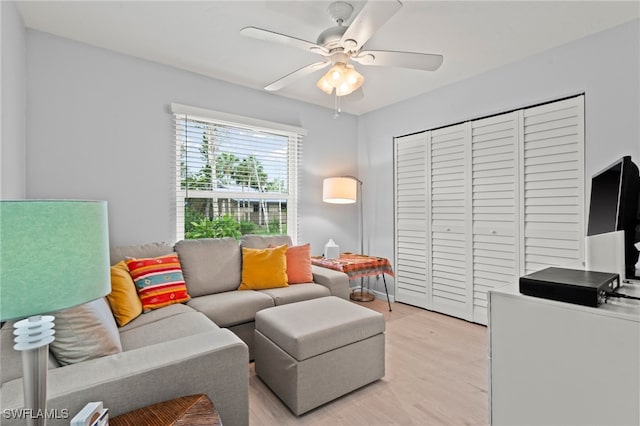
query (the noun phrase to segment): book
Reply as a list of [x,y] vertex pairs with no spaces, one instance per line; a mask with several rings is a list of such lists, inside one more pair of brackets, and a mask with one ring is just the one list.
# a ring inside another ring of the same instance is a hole
[[103,407],[103,403],[100,401],[95,402],[89,402],[73,417],[70,423],[70,426],[108,426],[108,409]]

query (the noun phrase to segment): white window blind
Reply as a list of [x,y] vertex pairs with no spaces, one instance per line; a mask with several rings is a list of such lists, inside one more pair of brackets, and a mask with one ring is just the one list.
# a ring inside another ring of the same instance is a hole
[[[304,129],[176,104],[171,104],[175,127],[175,159],[173,172],[175,197],[176,239],[221,236],[238,236],[242,234],[289,234],[295,242],[298,238],[297,201],[303,138],[306,133]],[[228,234],[230,228],[235,234]]]

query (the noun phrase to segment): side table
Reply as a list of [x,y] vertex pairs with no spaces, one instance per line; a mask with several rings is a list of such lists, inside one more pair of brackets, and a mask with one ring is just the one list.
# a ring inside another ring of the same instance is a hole
[[[384,275],[387,274],[393,277],[394,273],[389,260],[385,258],[349,253],[342,253],[337,259],[326,259],[321,256],[312,256],[311,259],[312,264],[318,266],[336,270],[347,274],[349,280],[373,276],[378,277],[382,275],[389,308],[390,312],[391,308],[386,281]],[[364,293],[363,285],[361,280],[360,293],[351,293],[350,298],[357,301],[372,301],[375,297],[369,293]]]
[[200,394],[176,398],[168,401],[162,402],[138,409],[109,419],[109,426],[138,426],[142,425],[149,426],[192,426],[204,425],[209,426],[223,426],[218,413],[210,399],[205,394]]

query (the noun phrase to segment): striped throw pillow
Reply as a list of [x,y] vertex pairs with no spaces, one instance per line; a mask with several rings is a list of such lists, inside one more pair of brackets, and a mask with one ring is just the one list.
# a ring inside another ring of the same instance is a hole
[[185,302],[191,299],[187,291],[178,257],[176,253],[154,258],[132,259],[126,259],[127,268],[133,279],[144,310],[145,312],[173,304]]

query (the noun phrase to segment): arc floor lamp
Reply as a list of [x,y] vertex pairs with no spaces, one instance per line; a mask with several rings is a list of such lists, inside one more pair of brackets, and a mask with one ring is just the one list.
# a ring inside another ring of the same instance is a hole
[[[357,178],[352,176],[329,177],[323,180],[323,201],[328,203],[337,204],[349,204],[356,203],[360,198],[359,209],[359,228],[360,254],[364,254],[363,214],[362,189],[363,182]],[[363,278],[361,278],[360,292],[351,292],[350,299],[358,301],[371,301],[376,298],[372,293],[364,293]]]

